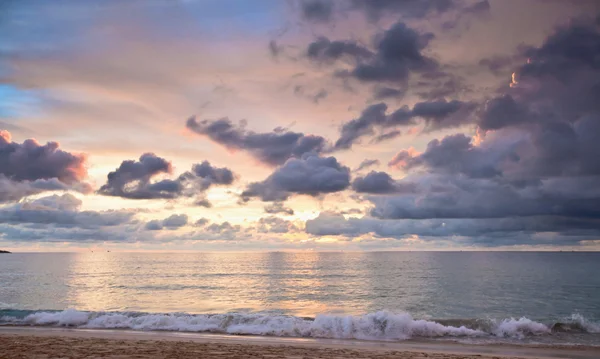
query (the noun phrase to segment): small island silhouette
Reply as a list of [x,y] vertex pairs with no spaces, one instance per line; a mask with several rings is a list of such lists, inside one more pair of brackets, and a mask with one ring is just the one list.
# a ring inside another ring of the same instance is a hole
[[11,253],[11,252],[3,250],[0,250],[0,254],[5,253]]

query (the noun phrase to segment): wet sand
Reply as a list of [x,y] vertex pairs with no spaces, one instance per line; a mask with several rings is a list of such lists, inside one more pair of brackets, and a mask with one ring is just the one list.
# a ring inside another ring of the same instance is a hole
[[579,359],[600,358],[600,348],[542,348],[500,345],[470,345],[429,342],[379,342],[336,340],[321,340],[297,338],[282,338],[162,332],[147,332],[45,328],[11,327],[0,327],[0,359],[29,358],[43,359],[48,358],[225,358],[287,358],[291,359],[320,358],[395,358],[399,359],[418,358],[438,359],[535,358],[564,358]]

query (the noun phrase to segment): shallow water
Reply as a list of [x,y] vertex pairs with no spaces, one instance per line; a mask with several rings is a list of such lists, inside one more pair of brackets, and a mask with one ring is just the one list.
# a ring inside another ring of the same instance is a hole
[[149,330],[207,331],[224,333],[396,340],[419,337],[459,338],[463,340],[497,340],[599,344],[600,318],[600,253],[496,252],[404,252],[348,253],[95,253],[60,254],[12,254],[0,256],[0,323],[7,324],[52,325]]

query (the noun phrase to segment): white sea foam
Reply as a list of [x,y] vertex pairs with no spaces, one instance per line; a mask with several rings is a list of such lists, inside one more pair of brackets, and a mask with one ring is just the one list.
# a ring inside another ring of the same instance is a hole
[[[171,331],[204,332],[274,336],[380,340],[401,340],[422,337],[426,338],[437,337],[505,337],[521,339],[528,336],[549,334],[551,330],[548,325],[525,318],[491,321],[489,328],[481,329],[476,324],[472,327],[444,325],[434,321],[416,320],[408,313],[394,313],[382,311],[361,316],[318,315],[314,320],[291,316],[254,313],[237,313],[205,315],[84,312],[70,309],[59,312],[35,312],[20,319],[6,316],[0,319],[0,324],[6,324],[54,326],[64,326],[94,329],[125,329],[151,331]],[[574,315],[570,322],[576,323],[590,333],[598,333],[600,328],[597,324],[587,321],[581,316]]]
[[[377,312],[358,317],[348,316],[318,315],[313,321],[297,317],[256,314],[248,314],[188,315],[166,314],[129,315],[114,313],[90,313],[71,310],[60,312],[39,312],[28,315],[21,321],[25,324],[38,325],[73,326],[84,328],[109,329],[158,330],[226,333],[301,337],[396,340],[409,338],[415,336],[431,337],[436,336],[483,336],[483,332],[462,327],[445,326],[431,321],[415,320],[408,314],[394,314],[387,312]],[[16,318],[10,323],[20,323]]]
[[600,333],[600,324],[589,321],[581,315],[577,313],[578,314],[574,314],[570,317],[570,321],[579,325],[586,331],[590,333]]
[[[207,332],[277,336],[354,339],[399,340],[414,337],[471,336],[484,336],[484,332],[463,327],[446,326],[432,321],[415,320],[408,314],[395,314],[383,311],[362,316],[349,316],[319,315],[313,320],[290,316],[241,313],[206,315],[162,314],[127,315],[128,314],[82,312],[70,309],[62,312],[38,312],[28,315],[22,320],[22,324],[39,325],[70,326],[82,328],[107,329],[157,330],[174,331]],[[18,323],[18,320],[11,320],[10,323]]]
[[25,317],[24,322],[28,324],[41,325],[75,326],[85,325],[89,321],[90,313],[79,311],[72,309],[68,309],[60,312],[36,312]]
[[551,329],[547,326],[545,324],[533,321],[525,317],[517,319],[512,318],[510,319],[506,319],[497,324],[492,331],[496,336],[503,337],[511,337],[522,338],[528,335],[539,335],[551,333]]

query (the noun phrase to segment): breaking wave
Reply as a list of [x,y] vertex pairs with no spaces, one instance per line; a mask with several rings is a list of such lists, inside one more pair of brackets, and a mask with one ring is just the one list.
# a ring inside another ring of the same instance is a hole
[[0,310],[0,325],[12,325],[51,326],[93,329],[123,329],[147,331],[168,331],[203,332],[227,334],[346,339],[381,340],[402,340],[414,338],[461,337],[477,338],[496,337],[521,339],[528,337],[544,335],[559,332],[600,333],[600,324],[588,321],[581,315],[574,315],[566,321],[550,323],[537,322],[524,317],[517,319],[513,318],[501,320],[480,319],[476,320],[417,320],[407,313],[394,313],[383,311],[360,316],[319,315],[314,318],[304,318],[292,316],[257,313],[199,314],[172,313],[166,314],[157,314],[130,312],[88,312],[69,309],[62,311],[34,311]]

